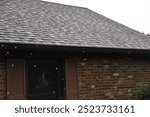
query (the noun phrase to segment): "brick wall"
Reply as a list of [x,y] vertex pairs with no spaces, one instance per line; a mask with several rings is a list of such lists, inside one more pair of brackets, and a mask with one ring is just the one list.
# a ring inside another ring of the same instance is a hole
[[6,99],[6,63],[4,59],[0,59],[0,99]]
[[79,95],[80,99],[134,99],[133,94],[133,93],[136,89],[136,88],[139,83],[144,81],[150,79],[150,59],[139,59],[135,58],[131,59],[123,58],[118,58],[112,59],[114,58],[104,58],[88,59],[89,58],[82,60],[78,60],[77,68],[78,72],[78,77]]

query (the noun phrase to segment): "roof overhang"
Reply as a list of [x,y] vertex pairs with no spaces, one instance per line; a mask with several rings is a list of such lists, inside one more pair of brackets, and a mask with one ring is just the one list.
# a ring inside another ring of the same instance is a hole
[[30,50],[35,51],[47,51],[51,52],[49,51],[58,52],[79,52],[86,53],[84,52],[93,53],[107,53],[116,54],[114,53],[119,54],[150,54],[150,50],[140,49],[132,49],[116,48],[109,48],[93,47],[82,47],[66,46],[60,46],[46,45],[24,44],[7,43],[1,43],[0,46],[0,50],[17,50],[15,51],[19,50],[26,51]]

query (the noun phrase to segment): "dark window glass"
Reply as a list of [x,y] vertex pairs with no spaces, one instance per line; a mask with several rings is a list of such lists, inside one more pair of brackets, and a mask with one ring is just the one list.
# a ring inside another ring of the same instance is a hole
[[63,88],[62,77],[62,73],[61,69],[60,62],[55,61],[53,62],[29,62],[28,65],[28,90],[27,95],[28,93],[28,99],[63,99],[62,93],[63,94],[62,90]]

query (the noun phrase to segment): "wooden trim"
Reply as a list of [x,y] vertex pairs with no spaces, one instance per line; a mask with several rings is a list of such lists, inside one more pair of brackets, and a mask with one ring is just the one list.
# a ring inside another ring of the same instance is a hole
[[23,99],[27,98],[25,96],[25,60],[23,59],[7,59],[7,99],[12,100],[12,99],[15,100]]
[[77,64],[76,59],[66,59],[65,62],[65,73],[66,79],[65,77],[66,81],[66,99],[70,100],[74,100],[79,99],[78,91],[78,87],[77,72]]

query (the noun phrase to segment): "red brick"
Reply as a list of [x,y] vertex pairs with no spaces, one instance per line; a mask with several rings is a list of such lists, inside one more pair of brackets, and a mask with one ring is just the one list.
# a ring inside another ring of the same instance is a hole
[[77,65],[78,77],[79,95],[80,99],[134,99],[133,94],[134,91],[136,90],[137,86],[140,82],[144,82],[146,80],[150,80],[150,60],[146,59],[134,59],[128,58],[130,59],[123,59],[125,58],[119,59],[104,58],[100,57],[102,58],[90,59],[87,58],[87,62],[79,59]]

